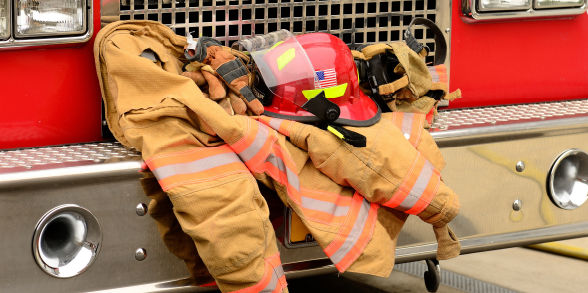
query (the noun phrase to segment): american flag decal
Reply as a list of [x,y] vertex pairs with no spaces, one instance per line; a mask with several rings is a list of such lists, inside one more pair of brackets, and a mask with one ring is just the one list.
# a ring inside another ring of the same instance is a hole
[[337,84],[336,72],[334,68],[330,68],[332,69],[328,69],[320,71],[315,71],[316,78],[315,83],[315,88],[325,88],[330,87],[338,85]]

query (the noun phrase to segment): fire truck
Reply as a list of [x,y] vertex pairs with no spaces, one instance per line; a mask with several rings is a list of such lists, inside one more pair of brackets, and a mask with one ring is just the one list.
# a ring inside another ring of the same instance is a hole
[[[119,20],[142,19],[163,22],[180,35],[215,37],[228,46],[242,38],[285,29],[297,34],[316,31],[332,33],[350,46],[403,40],[403,32],[414,17],[424,17],[438,24],[446,40],[447,57],[444,61],[448,71],[450,90],[461,89],[464,97],[441,107],[430,129],[447,162],[443,180],[460,195],[461,212],[450,225],[460,239],[463,254],[550,241],[588,236],[588,83],[588,17],[586,0],[373,0],[47,0],[0,0],[0,256],[0,291],[92,291],[110,289],[160,292],[203,289],[191,285],[185,266],[166,249],[147,210],[147,201],[138,180],[142,163],[140,153],[125,148],[111,138],[103,118],[103,108],[93,55],[93,38],[103,25]],[[286,275],[291,278],[335,270],[333,266],[296,216],[269,193],[267,197]],[[396,247],[397,263],[433,259],[437,246],[430,227],[410,217]],[[425,27],[413,26],[413,35],[431,49],[428,63],[440,55],[434,34]]]

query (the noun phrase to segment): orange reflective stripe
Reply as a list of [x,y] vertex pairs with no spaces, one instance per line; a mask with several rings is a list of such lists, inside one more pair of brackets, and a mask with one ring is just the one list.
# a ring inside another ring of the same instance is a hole
[[389,200],[382,205],[409,213],[413,214],[417,214],[425,208],[429,204],[437,189],[440,182],[440,173],[419,153],[411,168],[400,185]]
[[361,254],[365,248],[367,244],[372,237],[375,226],[377,219],[377,212],[380,206],[376,204],[370,204],[370,208],[368,213],[367,220],[361,233],[357,241],[351,248],[344,258],[335,266],[341,271],[346,270]]
[[280,133],[286,136],[290,136],[290,128],[293,122],[293,121],[281,119],[279,118],[274,118],[266,116],[261,116],[257,119],[263,123],[269,126]]
[[372,235],[379,205],[369,202],[357,193],[354,194],[350,214],[345,225],[336,237],[324,250],[326,254],[331,260],[339,271],[343,272],[357,259],[367,244]]
[[152,171],[164,191],[167,191],[175,187],[187,184],[214,180],[231,174],[244,173],[249,173],[249,171],[234,152],[228,146],[224,145],[219,147],[213,147],[193,149],[171,153],[161,154],[148,159],[145,163]]
[[427,115],[419,113],[414,113],[394,112],[392,115],[392,120],[395,125],[401,130],[404,136],[412,145],[416,147],[420,142],[421,136],[423,129],[424,120]]
[[[316,192],[309,192],[301,187],[298,175],[292,170],[297,170],[296,166],[288,152],[283,149],[275,136],[275,132],[271,133],[268,127],[261,122],[255,122],[259,124],[248,127],[248,131],[242,139],[233,145],[235,150],[249,169],[255,172],[263,172],[270,176],[276,182],[286,187],[288,198],[301,207],[303,218],[316,220],[331,223],[338,221],[341,225],[340,231],[334,241],[329,244],[325,251],[339,270],[344,271],[354,262],[364,249],[372,235],[379,205],[370,203],[356,192],[351,199],[346,199],[345,196],[333,194]],[[278,121],[264,118],[259,120],[273,124],[274,127],[281,128],[286,119],[278,124],[271,121]]]
[[445,65],[441,64],[442,65],[430,66],[428,67],[429,71],[430,72],[432,77],[432,81],[435,82],[447,83],[447,69]]
[[279,253],[272,256],[268,257],[264,259],[265,263],[264,274],[260,281],[256,284],[250,287],[249,287],[232,292],[234,293],[253,293],[262,292],[266,293],[275,292],[281,292],[287,287],[287,283],[280,259]]
[[301,187],[300,203],[304,217],[309,220],[332,226],[339,226],[343,224],[349,212],[352,201],[352,197],[338,194],[314,190]]

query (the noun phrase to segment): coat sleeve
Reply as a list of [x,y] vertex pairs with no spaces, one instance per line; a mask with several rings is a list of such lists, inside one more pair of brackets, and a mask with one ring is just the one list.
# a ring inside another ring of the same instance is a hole
[[437,147],[428,133],[416,132],[421,138],[411,140],[388,116],[373,126],[351,129],[366,136],[368,145],[364,148],[355,148],[345,143],[328,132],[312,126],[290,121],[273,118],[262,119],[265,123],[288,136],[293,144],[307,151],[316,168],[339,184],[352,187],[370,202],[410,214],[418,215],[422,220],[433,225],[440,244],[438,251],[439,259],[451,258],[459,254],[459,244],[446,225],[458,214],[459,204],[457,195],[442,182],[439,169],[444,163]]
[[[219,121],[218,127],[225,126],[220,132],[225,135],[238,134],[239,127],[230,128],[231,124],[224,115],[228,115],[218,104],[205,97],[193,81],[186,77],[180,76],[181,64],[175,55],[181,48],[160,38],[162,32],[170,29],[152,22],[141,25],[120,26],[118,30],[102,39],[97,40],[100,50],[103,84],[108,85],[107,108],[111,110],[109,117],[110,126],[118,130],[118,139],[126,145],[141,151],[144,160],[173,206],[173,212],[183,232],[189,235],[208,270],[222,291],[258,292],[263,290],[276,291],[287,291],[285,277],[282,270],[274,232],[268,218],[269,210],[251,173],[229,146],[212,131],[203,132],[205,123]],[[141,56],[146,50],[154,53],[155,61]]]

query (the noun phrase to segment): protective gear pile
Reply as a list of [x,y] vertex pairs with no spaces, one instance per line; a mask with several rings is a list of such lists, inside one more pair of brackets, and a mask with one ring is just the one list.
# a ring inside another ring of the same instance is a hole
[[[222,292],[288,291],[276,243],[275,233],[268,218],[268,206],[261,194],[258,182],[276,191],[282,202],[296,212],[340,272],[351,271],[387,277],[392,271],[397,237],[408,215],[412,213],[431,225],[438,241],[437,259],[447,259],[459,255],[459,243],[446,225],[457,215],[459,207],[457,195],[441,181],[440,174],[444,161],[431,136],[423,128],[425,115],[417,113],[384,113],[378,123],[368,127],[346,127],[368,138],[366,148],[352,147],[326,130],[309,125],[273,117],[233,115],[244,111],[231,100],[231,93],[245,103],[250,112],[256,113],[255,99],[249,99],[243,89],[244,75],[222,70],[225,64],[240,60],[238,55],[214,42],[194,52],[207,52],[188,73],[184,73],[186,38],[176,35],[164,25],[149,21],[115,22],[103,28],[96,37],[95,60],[106,109],[107,122],[114,136],[125,146],[139,150],[154,177],[147,172],[143,181],[146,193],[153,198],[150,208],[166,244],[175,255],[183,259],[198,283],[206,283],[212,275]],[[203,263],[210,275],[198,268]],[[407,76],[413,71],[404,69]]]

